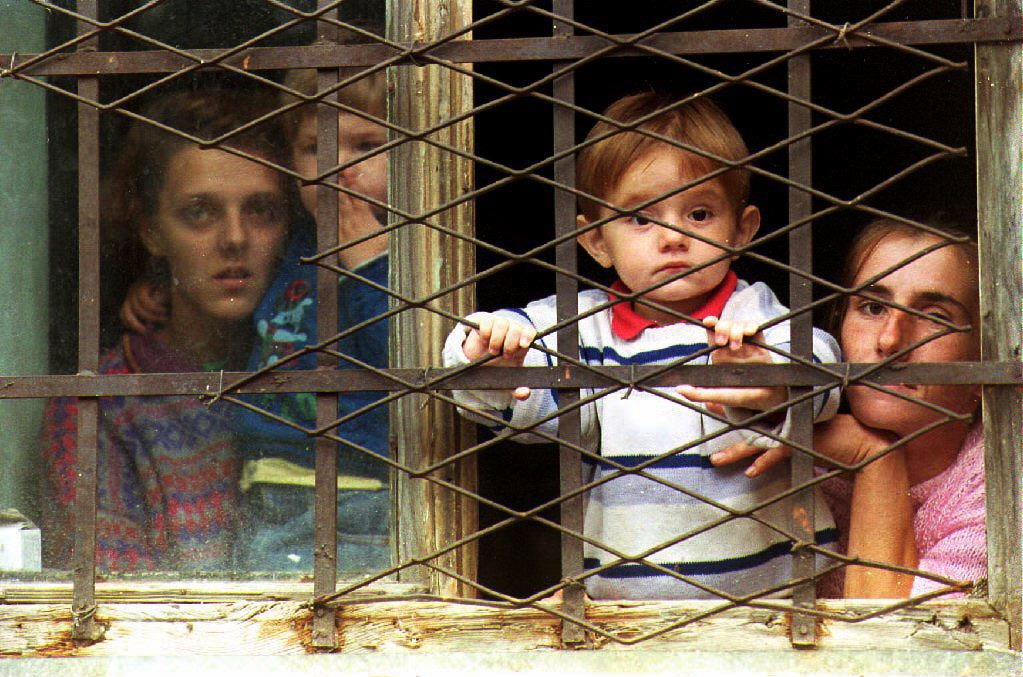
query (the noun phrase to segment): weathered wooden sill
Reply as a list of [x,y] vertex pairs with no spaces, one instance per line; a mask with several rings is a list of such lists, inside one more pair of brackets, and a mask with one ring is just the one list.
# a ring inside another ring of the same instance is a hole
[[[856,651],[885,651],[986,654],[954,658],[972,674],[1008,674],[1020,664],[1020,654],[1009,651],[1008,624],[985,602],[977,600],[931,602],[853,623],[833,620],[821,620],[819,649],[799,652],[789,646],[788,615],[784,610],[731,609],[630,645],[590,634],[589,651],[561,651],[560,619],[536,609],[501,609],[437,601],[355,601],[337,608],[338,654],[353,657],[408,656],[499,653],[514,661],[545,653],[629,655],[637,656],[636,671],[642,671],[645,658],[665,651],[707,656],[743,652],[787,656],[786,661],[807,662],[796,655]],[[70,588],[66,584],[0,584],[0,657],[111,656],[260,656],[310,654],[311,609],[307,606],[312,584],[210,582],[98,585],[98,620],[105,629],[103,640],[89,644],[70,640]],[[626,642],[718,606],[716,602],[590,602],[586,620]],[[821,610],[863,614],[885,603],[821,601]],[[383,584],[367,594],[409,594],[416,591],[402,584]],[[0,661],[0,675],[13,674],[8,661]],[[990,662],[992,673],[981,669]]]

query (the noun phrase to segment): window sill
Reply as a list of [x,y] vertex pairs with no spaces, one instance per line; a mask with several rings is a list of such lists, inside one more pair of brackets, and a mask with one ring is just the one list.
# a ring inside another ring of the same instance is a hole
[[[656,635],[662,629],[720,606],[718,602],[590,602],[587,607],[587,622],[628,644],[590,633],[590,651],[562,651],[560,619],[536,609],[502,609],[435,601],[376,601],[338,607],[338,651],[345,657],[371,664],[378,660],[384,672],[416,662],[415,670],[450,665],[453,655],[476,655],[481,667],[493,656],[504,657],[493,664],[549,671],[565,660],[564,671],[582,670],[599,653],[600,671],[613,671],[610,666],[619,661],[627,672],[652,670],[665,655],[721,665],[716,674],[735,674],[727,665],[743,665],[823,672],[828,660],[859,667],[852,671],[863,675],[866,665],[883,666],[915,666],[919,675],[923,659],[955,664],[954,674],[1011,674],[1005,666],[1019,666],[1020,654],[1009,650],[1009,625],[983,600],[930,602],[853,623],[824,619],[819,625],[819,648],[798,651],[790,647],[788,613],[783,610],[732,609]],[[102,641],[78,644],[70,639],[70,588],[48,590],[43,602],[41,586],[6,585],[0,595],[0,656],[48,657],[67,656],[200,656],[309,655],[312,613],[306,604],[312,586],[238,584],[234,590],[193,587],[180,583],[156,589],[98,586],[99,609],[96,618],[106,631]],[[885,607],[884,603],[835,601],[821,601],[820,610],[861,615]],[[414,593],[404,584],[384,584],[372,592],[394,594]],[[216,663],[205,658],[195,665],[204,669]],[[8,663],[0,660],[0,676],[13,673],[4,672]],[[924,674],[947,674],[927,669]]]

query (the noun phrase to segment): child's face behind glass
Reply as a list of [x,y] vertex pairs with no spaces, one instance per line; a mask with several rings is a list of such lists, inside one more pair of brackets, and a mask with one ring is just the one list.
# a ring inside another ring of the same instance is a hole
[[[682,277],[648,292],[642,297],[688,315],[701,307],[729,270],[731,260],[726,258],[698,270],[693,269],[722,255],[725,250],[710,243],[715,242],[737,247],[747,244],[759,228],[759,210],[752,206],[740,208],[726,191],[720,179],[714,179],[665,198],[632,214],[620,216],[579,236],[580,244],[605,268],[614,268],[620,279],[630,290],[639,291],[687,271],[692,271]],[[622,210],[631,210],[698,177],[687,170],[691,163],[683,151],[669,148],[654,148],[630,165],[613,191],[603,199]],[[636,303],[637,313],[658,322],[669,323],[678,320],[673,315]],[[699,235],[707,241],[655,223],[654,219]],[[601,218],[612,215],[611,209],[601,209]],[[584,226],[589,222],[580,214],[579,225]]]
[[[339,146],[338,163],[343,164],[374,151],[387,142],[386,129],[380,125],[352,114],[343,112],[338,114],[339,134]],[[387,190],[387,164],[386,153],[381,153],[367,158],[342,171],[338,183],[366,197],[381,202],[386,202]],[[305,177],[317,176],[317,150],[316,115],[307,115],[300,121],[292,149],[292,155],[295,170]],[[301,188],[301,199],[305,208],[315,217],[317,186],[308,185]],[[378,219],[383,220],[383,210],[373,207]]]

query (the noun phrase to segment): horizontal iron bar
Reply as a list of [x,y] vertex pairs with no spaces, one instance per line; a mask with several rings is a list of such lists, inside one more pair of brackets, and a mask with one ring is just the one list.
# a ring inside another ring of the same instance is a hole
[[[417,52],[401,63],[423,64],[422,55],[455,63],[486,63],[528,61],[577,60],[607,47],[608,41],[598,36],[571,36],[454,41],[450,41],[432,48],[426,43],[410,46]],[[868,47],[874,44],[859,34],[875,36],[908,45],[953,44],[1016,41],[1023,39],[1023,26],[1004,18],[981,18],[879,23],[836,41],[823,49]],[[675,55],[774,52],[789,51],[826,36],[829,31],[819,27],[736,29],[662,33],[643,40],[641,44]],[[401,52],[381,44],[253,47],[227,59],[225,63],[248,70],[272,70],[294,68],[326,68],[346,66],[371,66],[394,57]],[[196,62],[163,50],[61,53],[25,69],[24,75],[107,75],[173,72]],[[34,58],[33,54],[0,54],[0,77]],[[200,61],[213,61],[225,50],[203,49],[190,52]],[[622,47],[610,56],[644,56],[641,49]]]
[[[738,364],[734,365],[695,365],[675,367],[646,382],[645,377],[660,370],[663,366],[579,368],[575,366],[502,368],[482,367],[448,378],[442,378],[454,369],[390,369],[391,378],[362,369],[283,371],[264,375],[231,393],[276,392],[342,392],[354,390],[399,391],[407,388],[399,380],[425,390],[468,389],[501,389],[524,385],[536,388],[610,387],[638,383],[648,386],[668,386],[682,383],[710,386],[788,385],[793,386],[825,386],[838,380],[813,367],[795,364]],[[0,376],[0,399],[68,396],[213,395],[246,375],[242,372],[168,374]],[[917,363],[879,369],[864,380],[876,384],[964,383],[988,385],[1023,385],[1023,366],[1018,362],[989,362],[985,363]],[[829,370],[848,374],[847,382],[853,381],[878,366],[874,364],[827,364]]]

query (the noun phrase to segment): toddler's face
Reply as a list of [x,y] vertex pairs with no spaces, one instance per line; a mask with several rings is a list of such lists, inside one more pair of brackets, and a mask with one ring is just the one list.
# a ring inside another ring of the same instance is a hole
[[[387,142],[386,129],[382,126],[353,114],[343,112],[338,114],[339,134],[339,147],[338,162],[342,164],[372,152]],[[382,202],[386,202],[387,188],[387,166],[386,153],[381,153],[367,158],[343,170],[337,182],[363,196]],[[294,169],[303,176],[310,177],[317,175],[317,150],[316,115],[307,115],[300,122],[292,148]],[[301,187],[301,200],[306,209],[315,217],[317,186],[309,185]]]
[[[726,251],[713,243],[723,243],[735,247],[748,244],[759,227],[759,210],[751,205],[740,209],[726,192],[723,183],[717,178],[662,199],[631,214],[617,217],[598,228],[579,235],[580,244],[604,267],[613,267],[624,284],[632,291],[642,291],[678,275],[682,276],[645,293],[642,297],[688,315],[701,307],[726,274],[730,266],[730,258],[725,258],[697,270],[693,269],[722,255]],[[604,199],[622,210],[631,210],[698,177],[686,169],[691,164],[683,151],[666,147],[653,149],[628,167],[615,189]],[[636,304],[637,313],[658,322],[673,323],[678,319],[662,311]],[[660,225],[656,221],[676,226],[684,232]],[[600,218],[612,215],[611,210],[603,209]],[[580,225],[586,225],[586,218],[579,216]]]

